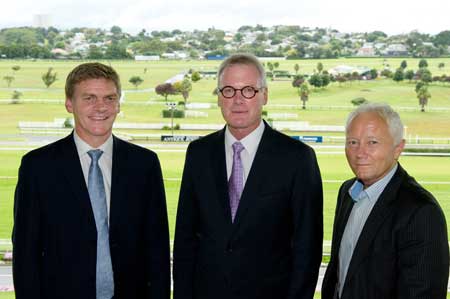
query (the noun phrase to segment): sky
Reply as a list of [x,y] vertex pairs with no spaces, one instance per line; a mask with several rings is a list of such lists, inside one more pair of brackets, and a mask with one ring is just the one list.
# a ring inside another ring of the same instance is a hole
[[126,32],[135,34],[144,29],[148,32],[154,31],[179,29],[183,31],[203,30],[213,28],[233,31],[244,25],[254,26],[258,24],[265,26],[282,25],[298,25],[304,27],[332,28],[344,33],[357,32],[368,32],[379,30],[391,35],[417,31],[434,35],[445,30],[450,30],[450,0],[328,0],[236,0],[232,1],[202,0],[42,0],[2,0],[0,12],[0,28],[27,26],[33,26],[34,15],[47,15],[51,25],[59,29],[69,29],[75,27],[110,28],[114,25],[118,25]]

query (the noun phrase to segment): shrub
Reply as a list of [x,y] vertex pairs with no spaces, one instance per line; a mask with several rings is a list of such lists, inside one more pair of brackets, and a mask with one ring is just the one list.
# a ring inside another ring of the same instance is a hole
[[73,124],[72,119],[73,118],[67,117],[64,122],[63,125],[64,128],[73,128]]
[[362,97],[357,97],[359,98],[356,98],[352,100],[351,99],[351,103],[355,106],[358,106],[362,104],[368,103],[368,100]]
[[22,95],[22,93],[16,90],[14,90],[12,94],[11,99],[12,99],[10,103],[13,104],[19,104],[20,102],[20,98]]
[[[185,117],[185,113],[184,110],[180,110],[177,109],[173,110],[173,118],[183,118]],[[171,110],[167,109],[164,109],[162,112],[163,119],[164,118],[170,118],[172,117],[171,112],[172,114]]]

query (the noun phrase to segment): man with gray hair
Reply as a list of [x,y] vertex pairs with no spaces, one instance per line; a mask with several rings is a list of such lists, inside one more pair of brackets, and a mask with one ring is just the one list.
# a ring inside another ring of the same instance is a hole
[[187,151],[178,207],[174,249],[174,299],[181,299],[313,299],[322,254],[322,185],[319,170],[314,151],[310,147],[271,128],[261,118],[262,107],[267,103],[268,93],[264,70],[256,57],[246,54],[236,54],[223,61],[218,73],[218,103],[226,123],[224,128],[190,144]]
[[405,144],[403,137],[403,125],[398,114],[389,105],[370,103],[361,106],[349,115],[346,127],[346,140],[345,151],[349,165],[356,177],[347,181],[341,186],[338,197],[334,223],[331,257],[322,286],[322,298],[327,299],[339,298],[346,299],[362,298],[366,299],[411,298],[446,299],[449,270],[449,250],[446,223],[443,212],[433,195],[420,186],[397,162]]

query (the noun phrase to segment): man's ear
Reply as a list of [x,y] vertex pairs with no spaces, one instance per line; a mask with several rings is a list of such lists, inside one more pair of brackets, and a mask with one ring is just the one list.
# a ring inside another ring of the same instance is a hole
[[394,154],[395,160],[399,160],[398,159],[402,152],[405,146],[405,139],[402,139],[400,143],[396,146],[395,145]]
[[72,113],[73,113],[72,99],[68,98],[66,98],[65,105],[67,112]]
[[264,100],[263,105],[266,105],[268,101],[268,88],[266,88],[268,87],[264,88],[263,92],[264,96]]

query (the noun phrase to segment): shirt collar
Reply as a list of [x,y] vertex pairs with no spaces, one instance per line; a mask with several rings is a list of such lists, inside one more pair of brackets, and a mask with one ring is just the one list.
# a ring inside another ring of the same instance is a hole
[[261,119],[261,121],[258,127],[248,135],[242,139],[241,140],[237,140],[231,133],[228,127],[229,126],[226,126],[225,133],[225,144],[226,148],[231,148],[233,144],[237,141],[241,142],[247,152],[251,155],[255,155],[256,152],[260,141],[262,137],[265,127],[264,123]]
[[360,180],[356,180],[351,187],[348,192],[354,202],[357,202],[362,199],[367,198],[370,200],[378,199],[381,194],[395,173],[398,167],[397,162],[394,167],[382,178],[376,182],[366,189],[364,189],[364,185]]
[[[92,146],[91,146],[87,143],[77,134],[75,130],[74,131],[74,141],[76,145],[77,150],[80,157],[87,154],[88,151],[94,149]],[[112,133],[107,140],[103,144],[96,148],[95,149],[100,149],[103,151],[103,154],[111,158],[112,158],[113,144],[113,140]]]

